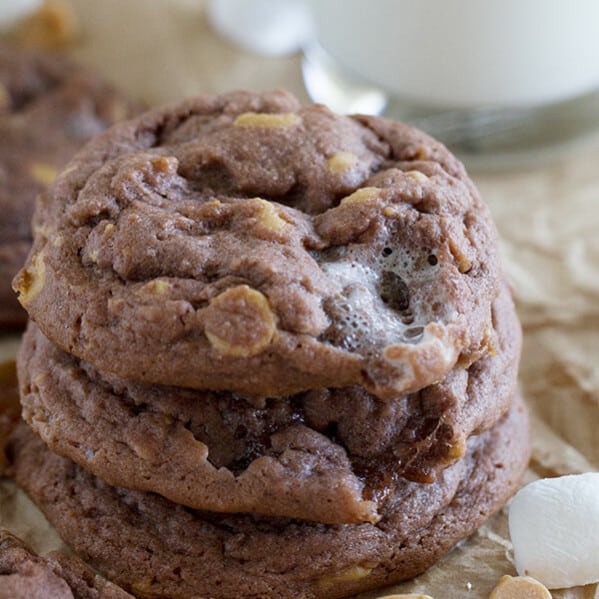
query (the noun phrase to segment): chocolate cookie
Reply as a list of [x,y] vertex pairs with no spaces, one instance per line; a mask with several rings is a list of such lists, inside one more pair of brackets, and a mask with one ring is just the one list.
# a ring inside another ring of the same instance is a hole
[[521,332],[507,288],[494,303],[495,353],[475,362],[469,369],[455,368],[442,382],[392,402],[379,400],[358,387],[309,392],[288,398],[245,399],[230,394],[137,384],[99,373],[56,347],[32,324],[25,335],[18,359],[23,417],[53,451],[70,458],[112,485],[160,493],[172,501],[200,509],[222,512],[253,512],[333,523],[377,521],[384,509],[390,482],[401,476],[432,483],[435,473],[463,456],[467,437],[491,426],[506,412],[515,391]]
[[36,556],[21,540],[4,530],[0,530],[0,599],[134,599],[133,596],[103,578],[94,572],[77,557],[55,551],[44,557]]
[[202,97],[148,113],[99,137],[76,157],[38,204],[35,246],[14,284],[22,303],[45,334],[60,347],[100,369],[132,380],[266,396],[282,396],[310,389],[361,385],[381,398],[394,398],[440,380],[457,362],[468,364],[488,350],[491,303],[499,291],[495,227],[460,163],[441,144],[404,125],[378,118],[337,116],[321,106],[300,107],[294,98],[284,93],[254,94],[241,92],[218,97]]
[[116,121],[133,114],[135,107],[96,75],[62,58],[0,44],[0,212],[3,216],[0,220],[0,327],[19,327],[25,323],[27,315],[20,307],[11,288],[11,280],[24,263],[31,245],[30,224],[35,198],[42,189],[52,181],[73,155],[84,143]]
[[467,456],[443,472],[431,486],[399,480],[378,524],[327,525],[252,515],[221,515],[194,511],[170,502],[157,495],[110,487],[67,459],[54,454],[24,425],[15,435],[11,449],[16,480],[46,515],[66,542],[112,580],[140,597],[184,598],[197,597],[226,598],[235,597],[254,598],[333,599],[410,578],[424,570],[484,522],[515,491],[528,459],[527,417],[521,401],[516,401],[508,416],[488,432],[469,440]]

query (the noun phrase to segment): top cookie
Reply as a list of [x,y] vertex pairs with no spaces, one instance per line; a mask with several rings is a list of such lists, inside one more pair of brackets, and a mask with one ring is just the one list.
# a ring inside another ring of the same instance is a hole
[[268,396],[289,394],[308,389],[362,385],[383,399],[416,390],[442,378],[458,361],[468,363],[486,352],[492,303],[499,286],[495,227],[460,163],[439,143],[404,125],[378,118],[337,116],[322,106],[300,107],[294,98],[283,92],[256,94],[240,92],[222,96],[196,98],[165,109],[151,111],[96,138],[79,153],[39,202],[34,220],[36,232],[33,250],[14,284],[29,314],[53,342],[98,368],[133,380]]
[[0,215],[0,322],[1,326],[25,324],[26,314],[18,305],[9,283],[25,261],[31,242],[30,224],[36,195],[52,181],[73,155],[87,141],[115,122],[140,111],[135,105],[122,97],[117,91],[92,72],[61,57],[0,44]]

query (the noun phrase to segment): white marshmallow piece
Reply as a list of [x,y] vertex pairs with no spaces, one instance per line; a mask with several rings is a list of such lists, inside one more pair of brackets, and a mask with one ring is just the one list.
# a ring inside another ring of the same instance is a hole
[[594,472],[539,480],[527,485],[515,495],[509,509],[509,529],[514,551],[515,565],[520,576],[532,576],[551,589],[579,586],[599,581],[599,473]]
[[21,19],[37,9],[41,6],[43,0],[0,0],[0,30],[8,29]]

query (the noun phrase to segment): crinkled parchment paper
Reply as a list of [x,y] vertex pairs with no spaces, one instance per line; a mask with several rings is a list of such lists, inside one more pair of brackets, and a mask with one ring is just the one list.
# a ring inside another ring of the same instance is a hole
[[[533,458],[526,480],[597,469],[599,465],[599,138],[571,151],[559,161],[514,172],[472,173],[483,196],[491,207],[501,233],[504,262],[514,287],[525,336],[520,382],[532,411]],[[243,54],[219,39],[206,25],[202,0],[71,0],[82,26],[82,39],[69,51],[100,69],[107,77],[132,94],[152,104],[174,100],[189,94],[242,88],[265,89],[284,86],[305,100],[298,57],[262,58]],[[393,592],[423,592],[437,599],[486,598],[501,576],[514,573],[505,509],[437,565],[414,581],[361,597],[375,598]],[[59,538],[36,509],[10,482],[0,482],[0,525],[14,531],[42,552],[60,545]],[[554,592],[556,599],[599,599],[599,587],[592,585],[583,588]],[[14,354],[14,339],[0,342],[0,360]]]

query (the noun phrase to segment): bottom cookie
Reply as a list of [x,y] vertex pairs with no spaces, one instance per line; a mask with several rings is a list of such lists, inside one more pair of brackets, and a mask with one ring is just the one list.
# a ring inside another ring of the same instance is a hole
[[43,511],[65,541],[107,577],[141,597],[226,599],[232,597],[257,598],[334,599],[411,578],[428,568],[459,541],[473,532],[513,494],[529,460],[528,419],[522,401],[517,399],[508,415],[489,431],[469,440],[467,456],[444,472],[432,486],[399,480],[381,521],[376,524],[325,525],[281,518],[269,518],[246,514],[226,515],[195,511],[173,503],[155,494],[131,491],[108,486],[71,461],[53,454],[24,424],[15,432],[10,449],[16,481]]
[[21,540],[4,530],[0,530],[0,599],[134,599],[131,595],[95,573],[77,557],[58,552],[53,552],[44,557],[36,556]]

